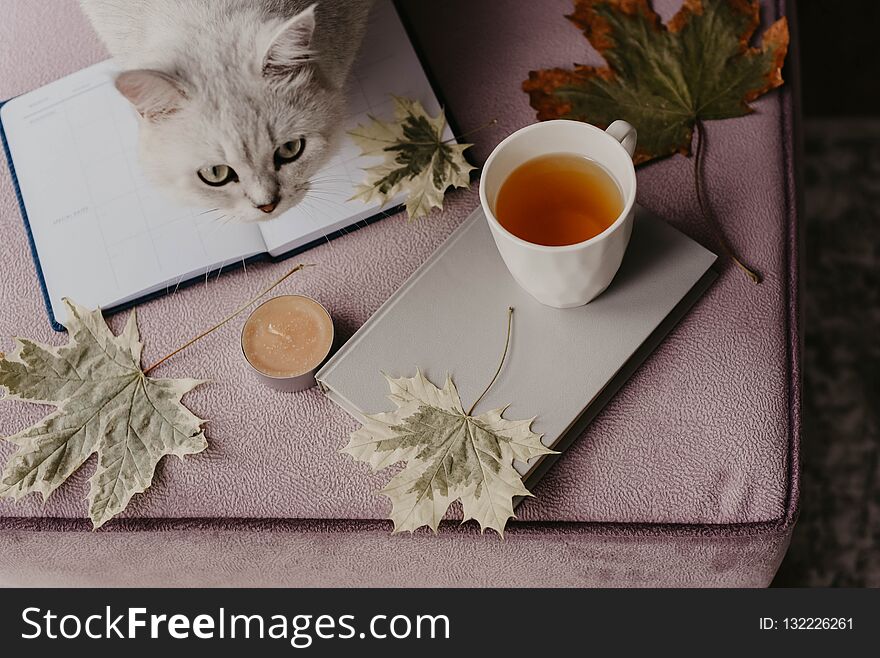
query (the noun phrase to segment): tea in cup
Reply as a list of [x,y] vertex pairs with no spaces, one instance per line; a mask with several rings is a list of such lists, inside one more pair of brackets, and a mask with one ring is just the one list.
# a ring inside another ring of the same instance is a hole
[[587,123],[567,120],[555,120],[532,125],[513,133],[497,146],[485,164],[480,184],[481,203],[500,253],[515,281],[541,303],[558,308],[576,307],[590,302],[608,287],[618,270],[631,235],[636,191],[636,180],[632,157],[636,142],[636,130],[625,121],[616,121],[604,131]]

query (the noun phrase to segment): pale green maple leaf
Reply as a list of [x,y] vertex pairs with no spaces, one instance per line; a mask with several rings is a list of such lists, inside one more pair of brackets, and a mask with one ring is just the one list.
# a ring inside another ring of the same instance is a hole
[[465,159],[463,153],[471,144],[459,144],[445,139],[446,119],[442,110],[437,117],[431,117],[418,101],[395,97],[395,122],[387,123],[371,116],[370,124],[359,126],[349,133],[365,156],[383,156],[383,162],[365,169],[366,181],[357,187],[353,199],[360,199],[366,203],[377,202],[383,205],[402,192],[406,195],[406,209],[410,220],[427,215],[432,208],[442,208],[445,192],[450,187],[466,187],[470,184],[469,172],[474,169]]
[[0,359],[0,385],[8,390],[7,398],[56,406],[56,410],[35,425],[5,439],[19,446],[0,475],[0,497],[18,498],[33,492],[42,494],[44,500],[93,454],[98,453],[98,466],[90,481],[89,514],[96,529],[125,509],[132,496],[150,487],[158,461],[167,454],[182,456],[203,451],[207,444],[201,426],[203,422],[180,403],[182,396],[203,382],[192,379],[151,379],[143,373],[140,362],[143,344],[139,340],[135,311],[131,313],[123,332],[116,337],[107,327],[100,310],[90,311],[67,300],[69,343],[58,348],[18,338],[15,352]]
[[401,461],[406,462],[406,467],[389,481],[380,493],[391,499],[394,532],[411,531],[426,525],[435,531],[451,502],[461,499],[464,515],[463,522],[472,519],[478,520],[482,531],[489,527],[502,535],[507,522],[513,515],[513,497],[533,495],[524,487],[520,475],[512,465],[514,459],[525,461],[537,456],[555,453],[542,444],[540,436],[530,430],[533,419],[512,421],[503,418],[504,407],[474,417],[464,411],[455,385],[448,376],[443,389],[439,389],[419,372],[412,378],[386,378],[390,388],[389,398],[397,407],[395,411],[366,416],[362,427],[351,435],[349,444],[342,451],[378,470]]

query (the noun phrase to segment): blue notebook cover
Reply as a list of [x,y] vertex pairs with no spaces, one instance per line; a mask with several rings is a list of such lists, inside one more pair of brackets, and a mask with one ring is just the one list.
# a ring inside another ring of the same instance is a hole
[[[358,221],[276,256],[264,253],[226,265],[179,282],[173,287],[177,289],[201,282],[206,277],[220,274],[220,270],[227,271],[235,271],[249,263],[261,261],[279,262],[309,250],[314,247],[368,225],[402,210],[403,205],[397,205],[381,210],[370,217]],[[27,236],[29,245],[44,303],[51,326],[55,331],[62,332],[66,331],[65,327],[55,316],[33,232],[19,182],[14,161],[7,137],[6,130],[0,115],[0,138]],[[449,113],[433,77],[410,27],[402,14],[397,10],[397,15],[405,29],[433,92],[440,105],[446,112],[447,122],[454,134],[459,134],[457,127]],[[105,309],[105,312],[113,313],[125,310],[168,293],[169,287]],[[11,100],[0,101],[0,109]]]

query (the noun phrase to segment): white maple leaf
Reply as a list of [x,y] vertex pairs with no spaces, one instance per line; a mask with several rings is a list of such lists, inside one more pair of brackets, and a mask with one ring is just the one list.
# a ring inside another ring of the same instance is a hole
[[117,336],[108,329],[100,310],[90,311],[67,300],[69,343],[58,348],[18,338],[14,353],[0,356],[0,386],[8,390],[7,398],[56,406],[56,410],[42,420],[5,440],[18,446],[0,475],[0,497],[18,498],[29,493],[40,493],[44,500],[93,454],[98,453],[98,466],[90,481],[89,514],[96,529],[125,509],[133,495],[143,492],[151,485],[157,463],[165,455],[183,456],[200,452],[208,445],[199,419],[181,403],[182,396],[203,382],[192,379],[155,379],[145,376],[140,363],[143,344],[139,340],[135,311],[131,313],[123,332]]
[[395,97],[395,122],[386,123],[372,116],[369,124],[359,126],[348,133],[366,156],[382,156],[382,162],[366,169],[366,180],[356,188],[353,198],[369,203],[377,202],[383,205],[402,192],[406,195],[406,211],[411,220],[427,215],[434,208],[442,208],[445,192],[450,187],[467,187],[470,183],[469,173],[475,168],[465,160],[463,152],[472,145],[447,140],[444,136],[447,124],[444,112],[432,118],[418,101]]
[[403,460],[407,466],[391,479],[380,492],[391,500],[394,532],[412,531],[426,525],[436,532],[440,521],[451,503],[457,499],[461,499],[465,521],[473,519],[479,522],[482,531],[489,527],[502,535],[508,520],[513,516],[513,497],[532,495],[524,486],[520,475],[512,465],[514,459],[525,461],[537,456],[555,453],[541,443],[541,436],[530,430],[533,419],[514,421],[503,418],[504,408],[495,409],[474,417],[464,411],[456,387],[449,376],[441,390],[419,372],[412,378],[386,378],[390,388],[389,398],[397,407],[394,411],[366,416],[363,426],[352,434],[344,452],[378,470]]

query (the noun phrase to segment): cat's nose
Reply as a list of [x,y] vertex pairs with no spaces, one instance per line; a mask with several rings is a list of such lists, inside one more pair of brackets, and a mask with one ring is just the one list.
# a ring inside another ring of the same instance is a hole
[[258,209],[264,213],[269,214],[273,212],[279,203],[280,199],[276,197],[271,201],[269,203],[257,206]]

